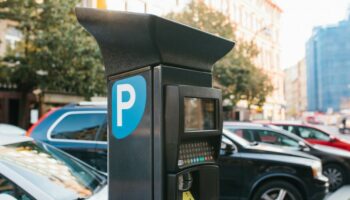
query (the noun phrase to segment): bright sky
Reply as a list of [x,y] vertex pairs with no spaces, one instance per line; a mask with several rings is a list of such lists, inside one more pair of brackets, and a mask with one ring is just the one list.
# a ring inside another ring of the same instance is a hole
[[284,11],[282,19],[281,34],[281,48],[282,52],[281,56],[282,68],[290,67],[298,62],[302,58],[305,56],[305,43],[311,35],[313,27],[320,25],[324,25],[335,24],[339,21],[347,17],[347,11],[350,5],[350,0],[274,0]]

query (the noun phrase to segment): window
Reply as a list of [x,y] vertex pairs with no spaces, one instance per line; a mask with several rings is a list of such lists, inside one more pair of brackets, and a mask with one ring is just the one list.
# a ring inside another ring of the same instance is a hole
[[283,128],[285,130],[292,133],[299,135],[297,131],[297,128],[294,126],[292,126],[284,125]]
[[238,129],[233,129],[227,128],[229,131],[240,137],[245,139],[246,140],[250,142],[254,142],[255,141],[254,137],[254,133],[250,130]]
[[308,139],[314,139],[326,141],[330,141],[330,137],[327,134],[312,128],[303,127],[299,127],[300,136],[303,138]]
[[107,141],[108,137],[107,131],[108,127],[106,120],[102,126],[100,133],[100,135],[98,139],[100,141]]
[[0,174],[0,194],[7,194],[13,197],[18,200],[33,200],[33,198],[28,195],[25,191],[13,183],[4,176]]
[[62,119],[52,131],[51,133],[51,137],[57,139],[80,140],[95,141],[96,134],[105,120],[107,114],[101,113],[85,113],[83,114],[71,114]]
[[293,147],[299,147],[299,145],[298,141],[276,132],[264,130],[255,130],[256,138],[257,141],[271,144],[284,146]]
[[5,36],[5,42],[6,48],[13,49],[15,48],[17,44],[21,39],[22,36],[20,31],[13,27],[9,26],[6,31]]
[[278,142],[278,138],[274,132],[262,130],[256,130],[255,133],[257,134],[257,138],[259,138],[259,142],[269,143],[273,144],[277,144]]

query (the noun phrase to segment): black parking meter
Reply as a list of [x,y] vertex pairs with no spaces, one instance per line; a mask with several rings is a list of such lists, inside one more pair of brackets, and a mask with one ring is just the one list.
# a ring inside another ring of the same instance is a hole
[[102,11],[94,9],[77,8],[76,13],[79,21],[96,39],[103,55],[108,85],[109,156],[109,199],[146,200],[150,199],[187,200],[192,199],[201,200],[218,199],[219,189],[219,175],[217,161],[220,143],[222,126],[221,91],[212,88],[212,65],[233,48],[234,43],[200,31],[153,15],[122,12]]

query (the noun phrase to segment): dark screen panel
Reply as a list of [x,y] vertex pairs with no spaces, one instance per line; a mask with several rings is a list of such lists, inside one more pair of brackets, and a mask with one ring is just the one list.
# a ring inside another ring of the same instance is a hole
[[184,114],[185,132],[199,131],[204,130],[212,130],[216,129],[216,118],[215,120],[216,112],[216,99],[194,98],[185,97],[184,100]]

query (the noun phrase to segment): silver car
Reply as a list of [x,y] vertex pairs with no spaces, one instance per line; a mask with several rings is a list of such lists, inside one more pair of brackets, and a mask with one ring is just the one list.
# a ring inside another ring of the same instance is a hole
[[57,149],[49,145],[39,142],[27,137],[0,136],[0,199],[11,200],[77,200],[82,199],[97,200],[102,200],[107,199],[107,176],[80,161]]

